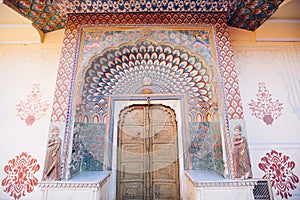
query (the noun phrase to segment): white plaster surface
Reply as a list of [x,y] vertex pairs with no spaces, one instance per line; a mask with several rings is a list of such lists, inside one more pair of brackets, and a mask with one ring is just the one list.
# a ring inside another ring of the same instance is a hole
[[[287,91],[295,91],[299,85],[300,78],[296,76],[295,80],[296,87],[290,90],[287,80],[291,76],[287,73],[297,74],[292,70],[299,72],[300,44],[290,42],[278,43],[264,42],[266,43],[244,42],[240,43],[236,42],[232,44],[239,78],[242,102],[244,110],[245,124],[247,134],[253,173],[255,178],[261,178],[264,174],[258,167],[262,157],[271,150],[275,150],[289,156],[290,160],[295,162],[294,174],[300,177],[300,124],[299,118],[291,106],[298,102],[296,97],[292,102]],[[26,126],[25,122],[19,119],[16,115],[16,105],[22,100],[26,99],[28,94],[31,90],[34,83],[39,83],[43,97],[52,107],[60,53],[62,44],[63,30],[58,32],[47,34],[43,43],[39,44],[17,45],[0,45],[0,89],[1,93],[0,100],[0,180],[1,182],[7,175],[3,169],[7,165],[8,161],[25,152],[37,159],[40,168],[36,174],[37,179],[41,181],[46,148],[51,112],[51,108],[46,112],[46,116],[41,119],[36,121],[32,126]],[[255,99],[258,87],[256,83],[260,81],[265,82],[274,99],[278,99],[283,103],[284,109],[282,115],[271,125],[267,126],[260,120],[254,117],[249,110],[248,104],[251,99]],[[40,200],[43,194],[40,187],[36,186],[33,191],[20,199]],[[292,195],[288,200],[296,200],[300,199],[300,185],[298,182],[296,190],[289,190]],[[1,184],[0,189],[0,199],[4,200],[13,199],[8,193],[4,192],[4,188]],[[213,196],[214,191],[207,191],[205,194],[209,197]],[[59,197],[64,191],[58,191],[56,198]],[[223,199],[230,191],[225,189]],[[274,194],[274,199],[278,200],[282,198]],[[187,183],[186,187],[190,188],[190,183]],[[212,197],[213,200],[217,200],[217,197]],[[237,198],[240,193],[237,190]],[[219,198],[223,197],[220,192]]]

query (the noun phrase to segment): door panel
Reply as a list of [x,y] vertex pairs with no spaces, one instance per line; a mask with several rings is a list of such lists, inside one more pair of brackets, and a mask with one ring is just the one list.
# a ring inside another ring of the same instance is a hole
[[176,169],[174,165],[175,164],[170,164],[166,165],[165,163],[153,163],[153,164],[157,170],[153,171],[153,179],[156,181],[167,181],[165,182],[174,181],[176,178]]
[[171,184],[159,182],[155,182],[154,185],[155,196],[154,199],[161,200],[161,199],[166,200],[172,200],[179,199],[178,196],[178,189],[180,188],[175,187],[175,185],[171,183]]
[[179,199],[178,155],[177,140],[177,126],[175,118],[175,114],[173,110],[167,107],[160,105],[133,105],[121,111],[118,132],[118,159],[117,182],[117,199],[170,199],[174,200]]
[[151,135],[154,135],[153,142],[156,143],[164,143],[174,142],[174,137],[176,137],[173,130],[173,126],[169,125],[160,126],[162,125],[155,125],[157,126],[152,126],[153,134]]
[[176,159],[175,156],[177,153],[176,149],[175,149],[173,144],[154,144],[152,145],[153,153],[152,151],[153,157],[153,159],[151,160],[158,162],[167,162],[169,163],[175,160]]
[[134,183],[128,182],[124,182],[120,184],[120,188],[121,188],[120,194],[121,198],[119,199],[128,200],[143,200],[143,182],[139,182],[135,181]]

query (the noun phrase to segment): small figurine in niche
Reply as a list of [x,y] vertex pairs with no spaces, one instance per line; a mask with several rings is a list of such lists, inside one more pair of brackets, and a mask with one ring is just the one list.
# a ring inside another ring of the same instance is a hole
[[45,163],[43,180],[59,180],[60,167],[61,159],[61,152],[60,152],[62,140],[61,139],[59,136],[59,129],[57,126],[53,126],[51,130],[51,133],[52,135],[48,142],[47,148],[46,155]]
[[252,173],[248,151],[246,138],[243,135],[242,137],[241,127],[240,125],[236,125],[234,128],[234,135],[232,139],[233,149],[233,156],[234,168],[235,178],[240,178],[245,179],[252,178]]
[[143,78],[143,86],[151,86],[152,85],[152,81],[150,77],[147,76]]

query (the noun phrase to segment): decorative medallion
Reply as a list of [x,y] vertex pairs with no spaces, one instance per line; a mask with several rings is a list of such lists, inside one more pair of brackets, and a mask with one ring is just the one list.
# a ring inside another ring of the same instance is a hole
[[38,180],[35,176],[35,173],[40,169],[40,165],[38,164],[36,159],[24,152],[21,155],[17,156],[13,159],[12,158],[4,168],[4,172],[5,172],[7,176],[2,180],[2,185],[4,188],[4,192],[8,193],[11,196],[16,200],[17,200],[24,196],[25,197],[27,193],[29,193],[33,191],[35,186],[38,184]]
[[261,82],[257,84],[259,87],[257,95],[257,101],[251,100],[252,101],[248,104],[250,107],[251,112],[252,110],[252,116],[253,114],[256,118],[261,119],[267,124],[265,125],[272,125],[273,121],[278,118],[282,115],[283,104],[279,102],[279,100],[278,99],[274,101],[272,99],[272,95],[266,87],[265,82]]
[[279,196],[283,199],[287,199],[292,196],[291,191],[296,189],[297,188],[296,183],[299,183],[299,178],[293,172],[293,171],[295,167],[295,163],[294,161],[290,161],[290,157],[286,155],[285,155],[281,152],[277,152],[276,150],[272,150],[272,151],[268,153],[263,157],[261,159],[261,163],[258,164],[259,168],[266,173],[265,174],[262,178],[269,178],[271,182],[273,189],[277,196]]

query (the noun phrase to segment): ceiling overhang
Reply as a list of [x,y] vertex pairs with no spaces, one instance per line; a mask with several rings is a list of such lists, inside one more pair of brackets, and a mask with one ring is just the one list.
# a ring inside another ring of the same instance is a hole
[[252,1],[246,0],[242,0],[238,3],[237,7],[231,14],[228,21],[228,25],[233,27],[254,31],[262,25],[267,19],[273,15],[280,5],[284,0],[256,0]]
[[6,4],[0,3],[0,45],[3,44],[18,44],[23,43],[21,44],[39,43],[43,42],[44,36],[45,35],[41,30],[36,28],[32,26],[32,22],[18,13],[8,7]]
[[3,2],[19,13],[32,21],[33,26],[45,33],[65,28],[67,15],[71,13],[116,13],[133,12],[137,13],[152,12],[208,12],[213,13],[217,12],[226,13],[228,16],[228,25],[230,26],[253,31],[257,29],[262,24],[277,10],[279,6],[284,0],[256,0],[252,1],[248,0],[210,0],[206,1],[178,0],[110,0],[106,1],[90,0],[73,0],[69,1],[61,0],[3,0]]

